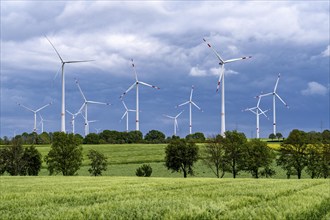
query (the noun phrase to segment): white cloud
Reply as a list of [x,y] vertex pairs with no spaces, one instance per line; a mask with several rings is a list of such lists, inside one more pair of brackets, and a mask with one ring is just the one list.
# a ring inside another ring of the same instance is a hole
[[326,95],[327,91],[327,88],[324,86],[318,83],[313,81],[308,83],[308,87],[304,90],[303,90],[300,92],[304,95]]
[[321,54],[322,57],[329,57],[330,55],[330,45],[327,46],[327,47]]
[[[225,75],[227,76],[234,75],[238,75],[239,73],[233,70],[229,69],[225,69]],[[219,76],[220,72],[220,69],[218,68],[211,68],[210,71],[212,75],[214,75]]]
[[207,74],[208,73],[204,70],[198,68],[200,67],[192,67],[189,74],[192,76],[206,76]]

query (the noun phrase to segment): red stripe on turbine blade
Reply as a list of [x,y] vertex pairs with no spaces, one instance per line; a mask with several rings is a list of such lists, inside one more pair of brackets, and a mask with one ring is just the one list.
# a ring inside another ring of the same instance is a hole
[[208,43],[207,44],[209,48],[210,47],[211,49],[211,45]]
[[203,37],[203,41],[206,42],[206,41]]

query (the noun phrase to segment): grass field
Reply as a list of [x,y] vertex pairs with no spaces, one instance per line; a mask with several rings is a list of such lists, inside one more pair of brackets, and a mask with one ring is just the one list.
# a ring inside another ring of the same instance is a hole
[[330,184],[329,180],[318,179],[292,180],[248,179],[182,178],[149,178],[127,177],[83,177],[79,176],[71,177],[56,176],[48,177],[12,177],[2,176],[0,180],[0,219],[7,219],[307,219],[330,219]]

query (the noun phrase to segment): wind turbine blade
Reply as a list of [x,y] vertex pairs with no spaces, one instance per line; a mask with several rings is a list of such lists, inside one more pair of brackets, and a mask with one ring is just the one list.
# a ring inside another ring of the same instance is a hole
[[216,55],[220,62],[220,65],[224,64],[224,61],[217,52],[218,51],[215,51],[211,45],[210,46],[210,42],[209,44],[203,37],[204,42],[207,43],[208,47],[212,49],[213,53]]
[[125,112],[121,118],[121,121],[128,113],[128,111],[125,111]]
[[61,66],[60,66],[57,71],[53,79],[54,82],[57,77],[61,68],[63,67]]
[[191,89],[190,99],[188,100],[192,101],[192,98],[194,87],[193,85]]
[[225,71],[224,66],[223,64],[221,67],[219,78],[217,84],[216,92],[218,92],[220,87],[221,82],[224,74],[224,69]]
[[19,103],[17,103],[18,105],[32,112],[36,112],[35,111]]
[[76,114],[80,114],[84,117],[82,113],[83,108],[85,107],[86,103],[84,102]]
[[87,101],[87,103],[94,104],[98,104],[107,105],[111,105],[108,103],[101,102],[93,101]]
[[161,89],[159,87],[152,85],[148,84],[144,82],[139,81],[138,83],[143,85],[151,87],[157,89]]
[[123,104],[126,110],[127,112],[128,110],[128,109],[124,101],[122,99],[122,104]]
[[175,117],[164,114],[163,115],[163,116],[168,118],[175,119]]
[[136,82],[135,82],[121,95],[120,98],[121,98],[125,95],[132,89],[133,89],[136,84]]
[[99,121],[97,120],[90,120],[92,121],[88,121],[88,123],[93,123]]
[[237,58],[224,61],[224,63],[228,63],[237,61],[241,60],[248,59],[252,58],[252,56],[244,56],[246,57]]
[[274,89],[274,93],[276,93],[277,88],[280,77],[280,73],[279,72],[278,76]]
[[289,107],[277,93],[275,93],[275,94],[280,101],[288,108],[289,108]]
[[265,93],[267,94],[262,94],[255,97],[255,98],[259,98],[271,95],[273,95],[273,93]]
[[78,81],[76,78],[75,81],[82,96],[85,102],[87,101],[87,100],[82,91]]
[[40,108],[35,111],[36,112],[37,112],[43,109],[52,104],[52,102],[49,103]]
[[63,63],[76,63],[87,62],[91,62],[96,60],[82,60],[80,61],[66,61]]
[[175,116],[175,118],[178,118],[184,111],[183,109],[180,113]]
[[131,59],[132,65],[134,71],[136,82],[138,82],[138,79],[136,71],[135,66],[133,59]]
[[66,111],[66,112],[73,116],[74,114],[67,110]]
[[51,45],[55,51],[62,63],[64,63],[64,62],[59,53],[56,49],[54,45],[52,43],[47,37],[48,36],[44,35],[45,37]]
[[191,102],[192,104],[201,111],[203,111],[199,106],[192,101]]
[[189,101],[187,101],[181,104],[177,105],[177,107],[179,107],[187,104],[191,102]]
[[260,114],[263,114],[267,119],[268,117],[265,113],[269,110],[264,111],[258,107],[258,109],[260,112]]

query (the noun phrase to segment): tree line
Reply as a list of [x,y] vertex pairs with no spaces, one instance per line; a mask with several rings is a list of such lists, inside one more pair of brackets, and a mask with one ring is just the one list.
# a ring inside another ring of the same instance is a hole
[[[249,172],[253,178],[266,177],[271,177],[275,174],[274,163],[286,171],[287,178],[296,175],[300,180],[303,169],[312,178],[328,178],[330,174],[330,131],[326,130],[322,132],[305,132],[295,128],[281,144],[279,150],[273,150],[268,147],[266,142],[259,139],[252,139],[248,141],[244,133],[236,131],[229,131],[225,132],[225,138],[220,135],[204,140],[205,144],[199,147],[196,145],[196,137],[201,138],[200,134],[195,135],[184,138],[172,137],[165,149],[164,165],[170,170],[174,172],[182,172],[183,176],[194,175],[194,165],[198,160],[202,160],[212,171],[217,178],[222,178],[225,173],[231,173],[234,179],[243,171]],[[83,156],[82,152],[81,139],[76,135],[59,132],[54,132],[52,138],[51,149],[44,158],[50,175],[57,174],[61,174],[65,176],[72,175],[76,175],[82,164]],[[41,168],[42,160],[41,155],[34,146],[27,147],[23,147],[19,139],[14,139],[10,145],[0,148],[0,174],[7,173],[11,175],[38,175]],[[95,176],[102,175],[102,171],[107,170],[107,158],[102,153],[91,149],[88,153],[88,157],[90,161],[90,174]],[[136,176],[151,176],[152,168],[148,165],[144,165],[136,170]],[[148,133],[153,138],[157,137],[158,131]]]

